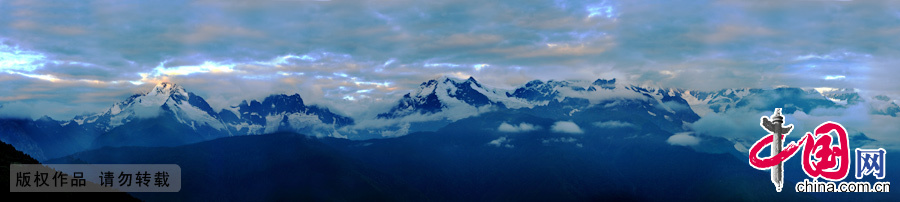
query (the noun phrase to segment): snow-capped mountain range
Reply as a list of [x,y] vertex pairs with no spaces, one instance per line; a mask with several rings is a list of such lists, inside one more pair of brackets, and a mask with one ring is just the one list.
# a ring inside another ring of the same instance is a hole
[[[615,79],[598,79],[594,81],[549,81],[533,80],[513,90],[490,88],[470,77],[464,80],[448,77],[441,77],[424,82],[415,90],[402,97],[393,108],[374,117],[356,120],[317,105],[305,105],[300,95],[272,95],[260,100],[246,100],[236,105],[216,111],[201,97],[174,83],[160,83],[148,92],[135,94],[99,113],[79,116],[67,121],[58,121],[47,118],[36,120],[0,119],[6,126],[0,135],[3,141],[10,143],[39,158],[52,158],[78,151],[105,146],[170,146],[230,136],[264,134],[282,131],[298,132],[316,136],[348,137],[339,134],[363,134],[357,131],[367,131],[371,134],[380,134],[379,128],[361,127],[356,123],[371,121],[393,121],[394,125],[377,125],[373,127],[402,127],[400,131],[388,135],[349,137],[359,139],[399,136],[415,131],[434,130],[460,119],[494,111],[511,111],[533,114],[540,117],[564,120],[591,116],[592,109],[622,106],[645,109],[647,115],[660,118],[654,123],[665,124],[670,132],[689,130],[688,125],[706,114],[746,108],[765,111],[778,107],[789,113],[800,111],[809,113],[811,109],[842,107],[866,102],[873,114],[896,116],[900,111],[896,100],[882,95],[868,99],[851,89],[812,89],[790,88],[760,89],[725,89],[711,92],[620,83]],[[409,123],[436,121],[441,124],[425,124],[415,129],[409,130]],[[62,146],[49,143],[58,140],[66,140],[77,144]],[[41,149],[57,148],[50,152]]]
[[509,105],[515,107],[532,106],[523,100],[508,97],[502,92],[484,87],[473,78],[471,77],[463,81],[447,77],[440,77],[442,78],[430,80],[421,84],[418,89],[403,96],[396,106],[389,111],[384,113],[378,114],[377,118],[397,118],[418,113],[423,114],[436,113],[459,108],[469,108],[481,109],[493,107],[500,108],[505,108]]
[[318,129],[331,130],[334,128],[354,124],[354,119],[333,113],[329,109],[313,105],[311,106],[304,105],[303,101],[299,94],[287,95],[281,95],[272,95],[265,98],[262,102],[255,100],[249,101],[243,101],[241,104],[223,109],[218,114],[220,119],[228,128],[234,134],[259,134],[270,133],[280,131],[304,131],[304,129],[314,130]]
[[354,123],[352,119],[333,113],[327,109],[314,106],[306,106],[298,94],[290,95],[272,95],[266,98],[261,102],[256,100],[244,101],[239,105],[230,107],[217,112],[201,97],[187,91],[181,86],[177,84],[164,82],[159,84],[148,92],[133,95],[124,101],[115,104],[104,112],[95,114],[75,117],[72,121],[64,124],[74,124],[91,126],[105,132],[138,119],[155,117],[169,113],[179,122],[196,130],[202,128],[208,128],[220,131],[225,135],[256,134],[269,133],[277,131],[294,129],[298,130],[319,124],[334,124],[340,126]]
[[87,125],[95,127],[101,131],[108,131],[116,127],[123,125],[136,119],[157,117],[164,112],[171,112],[177,120],[195,129],[202,127],[208,127],[227,132],[224,124],[219,120],[218,115],[203,98],[185,90],[182,86],[172,83],[160,83],[148,92],[144,93],[135,94],[123,101],[115,104],[104,112],[90,115],[78,116],[73,119],[69,124]]
[[[47,117],[36,120],[8,119],[0,119],[6,126],[0,136],[4,142],[12,144],[39,159],[53,158],[79,151],[107,146],[172,146],[230,136],[263,134],[281,131],[298,132],[308,134],[329,135],[335,128],[355,123],[351,118],[333,113],[327,108],[304,105],[299,95],[272,95],[260,101],[254,100],[244,101],[240,104],[216,112],[203,98],[184,89],[181,85],[164,82],[157,85],[149,91],[135,94],[99,113],[77,116],[69,121],[56,121]],[[74,143],[60,146],[60,142]]]

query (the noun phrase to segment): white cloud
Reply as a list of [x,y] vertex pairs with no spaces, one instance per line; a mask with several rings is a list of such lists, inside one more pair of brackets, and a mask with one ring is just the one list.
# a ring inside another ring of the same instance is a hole
[[[39,118],[43,116],[48,116],[57,120],[70,120],[74,116],[69,116],[67,115],[77,114],[81,109],[90,107],[89,106],[79,105],[70,105],[66,103],[42,101],[19,101],[2,103],[2,107],[0,107],[0,118],[12,118],[35,119]],[[101,108],[90,108],[99,111],[104,110]],[[64,116],[58,114],[66,114]]]
[[542,144],[546,145],[550,145],[552,143],[570,143],[579,148],[583,147],[583,145],[582,144],[577,142],[579,140],[578,139],[570,137],[557,137],[559,138],[554,138],[542,139]]
[[739,151],[740,152],[745,154],[749,154],[749,150],[746,147],[739,143],[735,143],[734,146],[735,150]]
[[540,128],[531,124],[525,123],[524,122],[519,124],[518,126],[509,124],[505,122],[502,122],[498,128],[498,131],[502,132],[513,133],[526,132],[536,130]]
[[407,122],[407,123],[400,124],[400,128],[397,130],[385,130],[381,132],[382,137],[398,137],[403,136],[409,133],[409,131],[411,124]]
[[[900,117],[894,117],[869,113],[871,100],[859,104],[847,106],[846,108],[816,108],[807,113],[798,110],[792,114],[785,114],[785,125],[792,124],[794,129],[786,138],[791,141],[798,139],[805,133],[812,131],[823,122],[832,121],[842,124],[848,131],[851,138],[858,133],[863,133],[868,137],[879,142],[859,146],[882,147],[898,147],[900,142],[900,136],[895,135],[900,129],[895,123],[900,122]],[[734,109],[729,111],[707,114],[699,120],[691,124],[691,128],[698,133],[706,136],[721,137],[733,142],[740,143],[754,142],[769,133],[759,126],[761,116],[769,116],[774,112],[743,109]]]
[[20,71],[29,72],[33,71],[38,67],[42,65],[41,62],[45,62],[47,61],[42,61],[46,58],[43,54],[26,50],[22,50],[16,46],[11,46],[4,44],[4,40],[0,39],[0,71]]
[[509,139],[505,136],[491,141],[487,144],[492,145],[498,147],[514,148],[514,145],[509,144],[509,142],[513,139]]
[[[703,135],[721,137],[731,140],[755,140],[765,135],[766,131],[759,126],[760,117],[771,115],[772,112],[758,111],[740,108],[718,113],[710,113],[704,116],[699,120],[691,124],[691,128],[695,131]],[[790,115],[786,117],[790,120]]]
[[582,129],[576,124],[574,122],[568,121],[557,121],[551,128],[552,132],[565,133],[576,134],[580,134],[584,133]]
[[597,122],[593,123],[594,126],[602,128],[618,128],[631,127],[635,127],[635,125],[630,123],[618,121],[600,121],[602,122]]
[[[570,88],[558,88],[559,94],[562,96],[576,98],[583,98],[589,100],[591,104],[596,104],[600,103],[604,101],[613,100],[646,100],[650,98],[648,98],[639,93],[634,93],[633,91],[621,90],[611,90],[600,88],[595,91],[577,91]],[[592,80],[597,79],[595,78],[593,79],[583,79],[579,81],[569,81],[571,86],[577,86],[582,87],[586,89],[590,87]],[[619,81],[619,83],[624,83],[623,81]]]
[[542,143],[545,144],[547,144],[553,142],[572,143],[576,142],[577,140],[577,139],[570,137],[558,137],[560,138],[556,138],[542,139]]
[[670,145],[685,146],[692,146],[697,145],[700,141],[700,139],[696,137],[689,135],[692,133],[690,132],[684,132],[682,133],[678,133],[672,136],[671,136],[667,139],[667,143],[672,144]]

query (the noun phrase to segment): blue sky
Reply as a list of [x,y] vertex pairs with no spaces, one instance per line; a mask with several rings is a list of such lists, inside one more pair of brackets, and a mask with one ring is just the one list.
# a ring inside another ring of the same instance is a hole
[[488,85],[509,89],[534,79],[580,79],[615,78],[631,83],[706,90],[726,88],[769,88],[777,86],[854,88],[897,96],[900,85],[897,81],[900,26],[900,1],[547,1],[421,1],[399,0],[367,1],[338,0],[326,1],[93,1],[63,2],[0,0],[0,105],[17,106],[19,115],[35,117],[45,115],[64,120],[85,112],[99,112],[134,93],[147,90],[160,81],[173,81],[206,98],[215,109],[235,104],[244,99],[257,99],[273,93],[300,93],[307,102],[329,105],[351,115],[373,107],[355,108],[346,106],[387,106],[423,81],[444,75],[464,78],[471,76]]

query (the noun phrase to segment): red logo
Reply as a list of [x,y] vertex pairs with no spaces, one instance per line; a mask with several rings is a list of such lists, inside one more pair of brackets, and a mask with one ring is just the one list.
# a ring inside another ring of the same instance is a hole
[[[782,163],[796,154],[799,149],[803,146],[803,158],[801,162],[804,172],[813,179],[820,177],[833,181],[843,180],[848,174],[850,169],[850,155],[847,131],[841,124],[829,121],[821,124],[811,133],[807,132],[798,142],[791,142],[782,149],[780,145],[792,129],[792,125],[784,127],[780,110],[776,108],[776,112],[771,118],[775,121],[769,121],[767,117],[763,116],[761,126],[771,133],[756,142],[749,151],[749,162],[753,167],[761,170],[772,169],[773,173],[773,181],[780,192],[783,173]],[[776,151],[772,156],[765,158],[759,158],[759,152],[767,146]],[[774,141],[776,136],[782,137],[779,141]],[[836,137],[838,145],[833,145]]]

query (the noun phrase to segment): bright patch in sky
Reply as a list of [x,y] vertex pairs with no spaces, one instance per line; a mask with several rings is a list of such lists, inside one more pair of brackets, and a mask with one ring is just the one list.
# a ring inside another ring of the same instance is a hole
[[17,74],[28,77],[38,79],[44,80],[52,82],[55,82],[61,80],[56,77],[52,75],[51,75],[31,74],[18,72],[7,71],[8,73]]
[[612,6],[606,5],[605,6],[605,2],[599,5],[589,6],[588,5],[587,10],[589,13],[588,18],[597,17],[597,16],[602,17],[609,18],[613,18],[614,14],[614,9]]
[[297,56],[295,55],[287,55],[277,58],[277,60],[273,63],[278,64],[288,64],[288,60],[293,59],[297,59],[305,61],[315,61],[318,59],[308,55]]
[[822,55],[808,54],[810,55],[806,55],[798,56],[794,59],[797,60],[806,60],[815,59],[826,60],[830,60],[837,59],[836,57],[829,55]]
[[353,82],[357,85],[374,85],[378,87],[388,87],[392,84],[389,82],[375,82],[359,81],[355,81]]
[[835,80],[847,78],[843,75],[828,75],[824,77],[824,79],[829,80]]
[[458,67],[461,65],[450,63],[427,63],[423,66],[428,67]]
[[45,55],[35,52],[21,50],[19,47],[10,46],[0,43],[0,70],[6,70],[7,73],[10,73],[15,70],[22,71],[33,71],[42,63],[45,58]]
[[385,67],[391,64],[396,61],[395,59],[391,59],[387,61],[381,66],[384,67]]
[[160,65],[153,69],[152,76],[169,76],[188,75],[196,73],[229,73],[234,71],[235,64],[225,64],[211,61],[207,61],[200,65],[187,66],[169,67],[171,68],[164,67],[165,62],[161,63]]
[[473,68],[477,71],[482,71],[480,70],[486,67],[488,67],[491,65],[485,64],[475,64],[477,65],[473,65]]
[[807,60],[819,60],[834,61],[847,59],[862,58],[869,58],[872,56],[868,54],[861,54],[852,52],[844,51],[837,51],[839,52],[834,52],[830,54],[821,54],[823,55],[813,54],[801,55],[794,58],[794,60],[798,61]]
[[264,65],[275,66],[288,65],[292,63],[291,61],[294,60],[298,60],[310,62],[314,62],[320,59],[318,58],[313,56],[307,55],[303,55],[299,56],[291,54],[277,57],[269,61],[262,61],[256,62],[254,63]]

